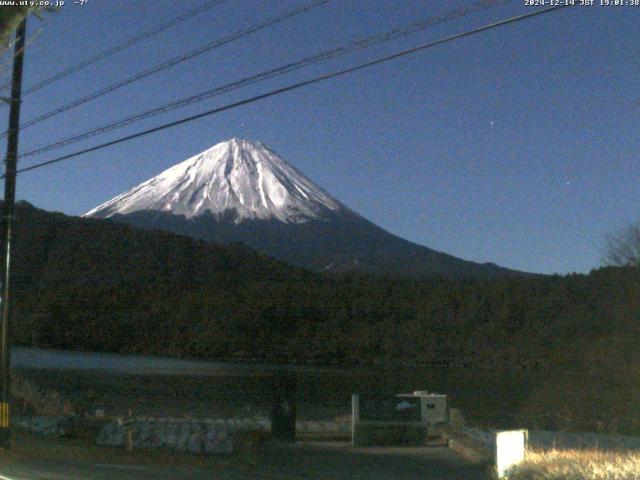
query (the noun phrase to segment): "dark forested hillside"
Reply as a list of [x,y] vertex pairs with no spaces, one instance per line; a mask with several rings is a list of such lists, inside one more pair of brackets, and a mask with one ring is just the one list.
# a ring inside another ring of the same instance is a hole
[[215,243],[242,242],[254,250],[289,263],[318,272],[343,272],[352,271],[381,274],[393,274],[405,277],[423,278],[443,277],[453,279],[489,279],[503,277],[525,277],[533,274],[507,269],[491,263],[475,263],[410,242],[388,232],[353,212],[326,213],[322,218],[299,223],[287,223],[271,220],[250,219],[236,224],[233,213],[222,217],[206,214],[194,219],[166,212],[148,211],[137,211],[126,215],[115,214],[111,219],[141,228],[168,231]]
[[291,267],[254,252],[241,245],[218,246],[167,233],[137,230],[123,224],[51,214],[23,204],[19,209],[15,254],[14,338],[19,344],[66,349],[147,353],[206,358],[257,358],[280,361],[365,362],[394,362],[435,364],[445,368],[531,372],[537,382],[523,410],[537,415],[568,397],[552,400],[570,388],[591,392],[601,398],[598,408],[619,409],[621,419],[638,409],[618,400],[620,393],[640,387],[638,371],[640,336],[640,271],[632,268],[609,268],[582,275],[498,279],[489,281],[407,280],[353,273],[330,277]]
[[[23,204],[18,212],[14,266],[15,308],[16,323],[15,336],[21,343],[62,348],[125,351],[160,351],[189,355],[191,346],[178,336],[187,337],[198,325],[204,332],[209,325],[234,312],[234,304],[251,295],[248,289],[255,288],[257,297],[268,296],[271,285],[292,284],[313,281],[312,275],[301,269],[292,268],[254,252],[241,245],[219,247],[168,233],[140,231],[128,226],[105,221],[88,220],[45,212]],[[208,308],[217,305],[215,312]]]

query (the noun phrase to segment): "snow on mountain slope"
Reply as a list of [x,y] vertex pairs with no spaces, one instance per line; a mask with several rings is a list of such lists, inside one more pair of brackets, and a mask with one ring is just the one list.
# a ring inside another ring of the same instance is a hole
[[219,216],[235,210],[235,224],[250,219],[274,219],[286,223],[302,223],[322,216],[323,212],[349,210],[263,144],[234,138],[217,144],[209,149],[174,166],[134,188],[87,212],[82,216],[104,218],[119,214],[124,215],[139,211],[161,211],[192,218],[201,216],[207,212]]

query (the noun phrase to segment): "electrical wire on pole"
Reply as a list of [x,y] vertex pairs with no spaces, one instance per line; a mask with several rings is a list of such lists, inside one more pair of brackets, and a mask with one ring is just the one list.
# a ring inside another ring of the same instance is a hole
[[11,297],[10,292],[11,254],[17,169],[17,160],[22,77],[26,31],[26,16],[19,25],[15,33],[16,37],[12,82],[11,101],[9,116],[9,133],[7,143],[7,153],[5,161],[5,184],[2,223],[3,256],[2,269],[2,283],[0,293],[0,419],[0,445],[4,448],[10,448],[10,387],[11,383],[10,370],[10,329]]
[[[74,108],[157,73],[178,64],[252,34],[271,26],[325,4],[332,0],[315,0],[302,6],[293,9],[249,27],[208,43],[204,45],[149,69],[145,70],[125,79],[121,80],[81,98],[40,115],[20,125],[23,130]],[[0,137],[6,136],[8,132],[3,132]]]
[[124,118],[93,129],[58,140],[50,144],[22,153],[19,158],[25,158],[61,148],[98,135],[109,132],[170,111],[181,108],[254,84],[351,53],[406,36],[446,22],[456,20],[468,14],[512,2],[514,0],[482,0],[464,7],[451,10],[437,16],[427,18],[402,27],[398,27],[388,31],[359,39],[341,47],[322,52],[261,72],[257,74],[186,97]]
[[563,5],[548,8],[512,17],[471,30],[456,34],[431,42],[385,56],[351,67],[329,73],[304,81],[299,82],[239,101],[219,107],[129,135],[52,159],[19,169],[18,173],[35,170],[92,152],[125,142],[222,112],[304,87],[342,76],[377,65],[466,37],[520,21],[538,16],[569,7],[569,5]]
[[[22,95],[23,97],[50,85],[79,71],[91,65],[107,58],[138,43],[162,32],[174,26],[223,3],[228,0],[209,0],[209,1],[196,7],[149,30],[133,36],[124,41],[83,60],[25,89]],[[10,84],[1,85],[0,90]]]
[[[1,75],[8,71],[12,71],[15,56],[18,52],[14,50],[12,54],[7,58],[5,62],[0,63],[0,75]],[[31,46],[37,39],[44,30],[40,28],[30,34],[29,38],[25,43],[23,50]],[[14,48],[15,44],[15,41],[1,47],[0,48],[0,59],[9,48]],[[12,81],[10,80],[0,86],[0,92],[11,89]],[[0,97],[5,103],[0,104],[0,106],[10,105],[10,101],[9,97]],[[22,95],[24,97],[24,91]]]

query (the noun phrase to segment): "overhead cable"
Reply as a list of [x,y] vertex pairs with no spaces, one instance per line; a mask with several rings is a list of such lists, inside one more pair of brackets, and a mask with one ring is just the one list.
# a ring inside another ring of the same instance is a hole
[[229,83],[147,110],[81,133],[58,140],[52,143],[23,153],[19,157],[24,158],[40,154],[67,146],[89,138],[121,128],[155,116],[205,100],[241,88],[325,61],[379,44],[390,41],[445,22],[454,20],[471,13],[513,1],[514,0],[482,0],[467,6],[458,8],[443,14],[412,23],[406,26],[397,28],[352,42],[347,45],[305,57],[299,60]]
[[409,55],[466,37],[520,21],[538,16],[565,8],[570,5],[562,5],[547,8],[516,16],[489,24],[475,29],[456,34],[428,43],[385,56],[351,67],[329,73],[304,81],[299,82],[239,101],[180,119],[110,141],[29,166],[16,171],[21,173],[41,168],[118,144],[203,118],[235,108],[314,84],[345,75]]
[[[329,2],[331,0],[315,0],[309,3],[263,21],[250,27],[237,31],[231,34],[215,40],[156,66],[119,81],[83,97],[42,114],[19,126],[22,130],[67,111],[152,75],[173,66],[191,59],[195,57],[271,26],[320,6]],[[6,136],[7,132],[3,132],[0,137]]]
[[227,0],[211,0],[149,30],[133,36],[123,42],[113,46],[81,61],[31,86],[24,91],[23,96],[34,92],[52,84],[106,58],[107,58],[144,40],[160,33],[174,26],[225,2]]

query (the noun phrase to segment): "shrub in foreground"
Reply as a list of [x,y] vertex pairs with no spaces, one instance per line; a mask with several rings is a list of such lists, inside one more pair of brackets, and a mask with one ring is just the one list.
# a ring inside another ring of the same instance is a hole
[[11,394],[17,402],[19,415],[26,415],[67,416],[74,413],[74,407],[70,401],[61,397],[59,393],[55,391],[43,389],[37,386],[31,381],[14,374],[12,375]]
[[509,471],[508,480],[640,480],[640,452],[607,452],[591,450],[565,450],[543,452],[531,451],[527,452],[526,461]]

